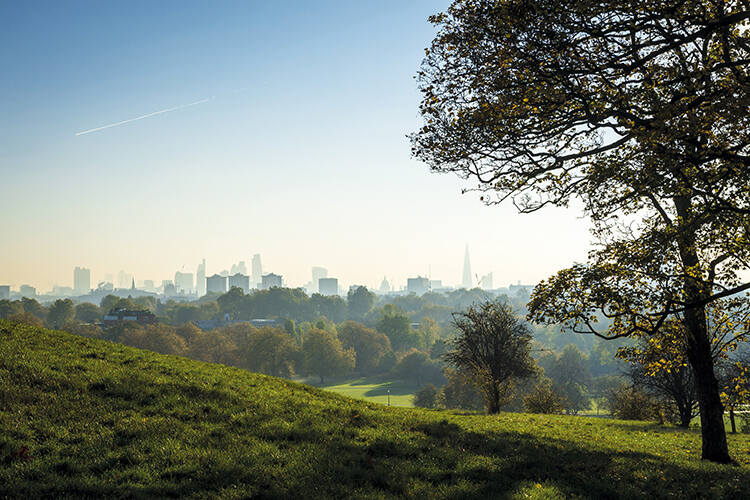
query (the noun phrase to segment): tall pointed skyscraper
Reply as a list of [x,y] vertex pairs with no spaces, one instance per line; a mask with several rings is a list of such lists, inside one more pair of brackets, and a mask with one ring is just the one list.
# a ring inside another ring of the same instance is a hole
[[469,254],[468,243],[465,249],[465,254],[463,271],[462,286],[467,289],[473,289],[473,283],[471,269]]

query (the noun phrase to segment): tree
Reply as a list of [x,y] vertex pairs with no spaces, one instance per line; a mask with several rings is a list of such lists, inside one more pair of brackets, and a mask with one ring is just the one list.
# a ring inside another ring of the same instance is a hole
[[[562,271],[536,288],[529,306],[531,318],[610,338],[636,335],[657,337],[664,320],[677,317],[683,324],[689,362],[694,372],[700,408],[703,459],[729,463],[721,402],[707,330],[706,305],[749,288],[739,273],[750,259],[750,74],[750,32],[744,28],[750,15],[746,2],[697,0],[661,1],[455,0],[447,11],[430,18],[439,29],[418,74],[425,124],[412,138],[414,154],[437,172],[452,172],[477,182],[473,186],[488,204],[511,199],[522,212],[533,212],[547,205],[566,206],[573,197],[581,200],[599,245],[587,262]],[[596,311],[613,320],[606,330],[596,328]]]
[[427,353],[414,349],[404,355],[396,364],[393,369],[393,373],[400,379],[419,386],[423,385],[423,383],[428,383],[442,384],[445,380],[442,371],[442,366],[437,362],[431,359]]
[[325,377],[340,375],[352,371],[355,365],[355,351],[350,348],[345,350],[334,334],[314,327],[306,333],[302,347],[302,352],[305,368],[308,373],[318,375],[322,385]]
[[354,319],[359,321],[363,320],[366,314],[371,310],[375,300],[375,295],[362,285],[353,290],[350,289],[347,295],[348,310],[350,319]]
[[460,370],[446,368],[444,372],[447,382],[441,389],[438,398],[440,404],[448,409],[480,410],[484,408],[485,402],[481,391],[475,383],[475,379],[471,375]]
[[579,348],[572,344],[568,344],[557,357],[551,353],[541,358],[538,364],[544,368],[545,373],[551,380],[554,390],[563,396],[563,406],[567,412],[575,414],[591,405],[587,392],[590,381],[590,375],[588,367],[588,358]]
[[94,323],[101,320],[102,316],[102,313],[99,307],[94,304],[85,302],[75,306],[75,319],[82,322],[87,323]]
[[532,336],[528,326],[520,322],[509,306],[499,302],[485,302],[478,305],[469,307],[467,311],[454,314],[454,323],[459,333],[451,342],[452,350],[445,355],[445,359],[455,367],[468,373],[473,377],[483,393],[488,413],[498,413],[505,397],[510,393],[509,383],[516,378],[524,378],[535,374],[535,364],[530,355]]
[[71,299],[57,299],[49,308],[47,319],[47,324],[52,328],[60,328],[68,322],[74,319],[75,315],[75,308]]
[[413,401],[414,407],[427,408],[431,409],[436,408],[438,393],[438,389],[432,384],[428,384],[414,394]]
[[34,315],[42,321],[44,321],[46,317],[47,311],[37,300],[32,298],[22,297],[21,302],[24,312]]
[[396,351],[401,351],[413,346],[413,340],[410,321],[408,317],[399,309],[391,304],[387,304],[381,311],[381,316],[376,326],[377,331],[384,333],[389,338],[392,348]]
[[354,321],[348,321],[338,327],[338,336],[341,341],[344,348],[353,348],[356,353],[356,370],[362,373],[372,373],[378,370],[383,357],[391,350],[390,342],[387,336]]
[[290,334],[278,328],[264,327],[253,332],[242,350],[241,355],[247,369],[279,377],[292,377],[295,373],[295,365],[299,357],[299,348]]
[[100,309],[106,313],[112,310],[117,302],[119,301],[119,297],[110,294],[103,297],[100,302]]

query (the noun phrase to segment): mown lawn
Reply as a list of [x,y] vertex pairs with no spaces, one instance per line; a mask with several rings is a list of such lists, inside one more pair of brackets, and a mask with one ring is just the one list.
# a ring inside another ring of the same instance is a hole
[[189,498],[375,498],[419,496],[426,498],[750,498],[750,436],[742,434],[729,436],[731,450],[740,465],[727,467],[699,461],[700,437],[697,432],[636,422],[556,416],[502,414],[498,416],[462,415],[379,405],[232,368],[159,355],[122,346],[0,321],[0,498],[170,497]]
[[343,395],[350,398],[355,398],[386,405],[405,407],[413,407],[413,396],[420,388],[399,380],[390,380],[381,376],[371,376],[342,381],[335,381],[330,384],[319,385],[313,384],[322,389]]

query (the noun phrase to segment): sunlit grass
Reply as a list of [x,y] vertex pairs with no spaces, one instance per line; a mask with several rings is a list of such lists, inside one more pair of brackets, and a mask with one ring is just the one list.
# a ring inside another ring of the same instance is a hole
[[415,392],[419,390],[419,387],[400,380],[389,380],[381,376],[374,376],[372,377],[364,377],[343,381],[337,381],[329,385],[326,384],[318,386],[322,389],[336,393],[351,398],[355,398],[386,405],[405,407],[413,407],[413,399]]
[[145,352],[119,345],[0,321],[0,498],[80,497],[281,498],[380,498],[398,496],[420,496],[426,498],[667,498],[750,498],[750,435],[729,435],[731,453],[740,465],[724,466],[699,461],[700,437],[695,429],[685,430],[640,422],[506,413],[495,416],[469,415],[384,406],[237,369]]

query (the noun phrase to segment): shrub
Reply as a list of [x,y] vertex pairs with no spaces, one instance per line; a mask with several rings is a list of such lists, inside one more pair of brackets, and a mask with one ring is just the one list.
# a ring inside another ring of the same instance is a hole
[[562,413],[564,406],[564,397],[553,389],[550,379],[546,379],[538,383],[533,389],[523,400],[523,405],[525,410],[530,413],[551,414],[557,414]]
[[659,414],[658,403],[653,400],[650,396],[634,387],[623,387],[613,391],[610,397],[610,406],[613,417],[625,420],[645,420],[656,419]]
[[431,409],[436,408],[437,399],[438,393],[438,389],[432,384],[428,384],[418,391],[415,395],[413,401],[414,406],[422,408],[427,408]]

